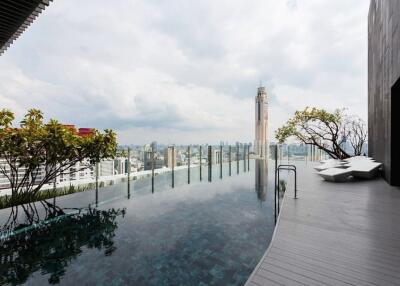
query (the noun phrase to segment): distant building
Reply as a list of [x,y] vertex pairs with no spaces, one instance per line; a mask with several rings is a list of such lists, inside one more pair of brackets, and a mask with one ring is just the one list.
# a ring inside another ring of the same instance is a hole
[[101,177],[106,176],[110,176],[114,175],[114,160],[113,160],[109,159],[111,160],[102,160],[99,164],[99,176]]
[[164,167],[164,160],[157,157],[156,153],[154,154],[154,158],[152,158],[151,152],[147,152],[144,157],[144,170],[151,170],[153,166],[153,159],[154,161],[154,169],[159,169]]
[[252,147],[254,147],[252,143],[250,143],[252,142],[248,143],[249,152],[252,153],[254,153],[254,148]]
[[166,167],[170,168],[173,166],[177,166],[176,148],[174,146],[170,146],[170,147],[165,148],[164,153],[164,163]]
[[266,158],[268,149],[267,147],[268,143],[267,141],[268,133],[268,110],[267,95],[264,87],[259,87],[257,93],[255,100],[255,132],[254,153],[262,158]]
[[127,158],[123,157],[118,157],[114,159],[114,174],[124,174],[128,173],[129,165],[128,167],[128,162]]
[[212,164],[220,164],[221,160],[221,153],[219,148],[215,148],[213,149],[212,150]]
[[146,144],[142,146],[142,152],[147,152],[151,151],[152,148],[150,144]]
[[[159,158],[154,158],[154,169],[159,169],[164,167],[164,160]],[[152,170],[152,161],[150,160],[148,160],[144,162],[144,170]]]
[[84,137],[89,136],[93,134],[95,129],[93,128],[82,128],[76,129],[76,126],[72,124],[62,124],[63,127],[70,130],[71,131],[77,135]]
[[130,168],[131,172],[137,172],[142,170],[143,168],[142,162],[137,158],[133,157],[132,159],[131,157],[131,164]]
[[94,178],[94,168],[93,166],[89,166],[89,162],[86,158],[83,162],[78,162],[73,166],[63,172],[57,177],[56,181],[57,183],[62,182],[67,182],[79,180],[83,180],[90,179]]
[[152,159],[151,152],[145,152],[144,155],[143,160],[144,158],[143,162],[144,166],[144,170],[148,170],[152,169]]
[[78,135],[83,137],[88,136],[93,134],[94,130],[93,128],[79,128],[78,131]]
[[152,141],[154,142],[151,142],[150,146],[153,151],[156,152],[158,151],[158,145],[157,141]]
[[[11,188],[10,183],[8,179],[4,174],[0,173],[0,189],[2,189]],[[38,172],[35,180],[33,181],[39,183],[44,177],[46,173],[45,166],[41,165],[38,170]],[[22,167],[18,169],[18,177],[17,183],[21,183],[26,171],[26,168]],[[4,168],[8,174],[9,172],[10,174],[10,167],[5,159],[0,158],[0,167]],[[28,178],[29,182],[31,182],[32,178]]]

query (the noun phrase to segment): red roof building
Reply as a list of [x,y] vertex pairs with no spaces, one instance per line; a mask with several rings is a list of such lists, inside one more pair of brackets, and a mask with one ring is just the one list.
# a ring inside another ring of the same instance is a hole
[[94,132],[94,128],[79,128],[78,135],[81,136],[88,136],[93,134]]
[[68,124],[63,124],[64,127],[72,131],[76,134],[83,137],[88,136],[93,134],[95,129],[93,128],[80,128],[77,130],[75,126],[76,125]]

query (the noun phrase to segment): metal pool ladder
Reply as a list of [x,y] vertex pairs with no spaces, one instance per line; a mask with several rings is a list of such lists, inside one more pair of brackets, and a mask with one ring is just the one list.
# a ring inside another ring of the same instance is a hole
[[294,194],[295,192],[294,198],[297,199],[297,170],[295,165],[287,165],[281,164],[276,168],[275,173],[275,192],[279,187],[279,183],[280,171],[282,170],[293,171],[295,176],[295,177]]

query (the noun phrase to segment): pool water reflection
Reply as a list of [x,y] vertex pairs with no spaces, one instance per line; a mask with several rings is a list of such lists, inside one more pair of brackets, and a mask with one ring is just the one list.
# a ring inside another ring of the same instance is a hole
[[[228,176],[228,165],[223,166],[221,179],[220,169],[213,167],[211,184],[206,177],[200,183],[198,167],[190,171],[190,185],[188,185],[187,170],[175,171],[175,188],[171,188],[171,174],[156,175],[154,193],[151,189],[151,178],[131,182],[129,200],[127,184],[119,184],[99,190],[97,208],[93,191],[57,198],[55,206],[52,200],[47,203],[36,203],[32,206],[25,206],[26,211],[21,210],[9,220],[12,209],[0,210],[0,218],[4,233],[8,230],[25,227],[46,219],[48,223],[11,236],[0,243],[0,285],[15,284],[44,285],[49,284],[74,285],[243,285],[267,248],[274,229],[274,214],[273,169],[268,177],[267,162],[250,160],[250,171],[243,173],[243,168],[238,175],[233,164],[232,177]],[[33,212],[30,219],[26,218],[28,212]],[[203,177],[207,171],[203,166]]]

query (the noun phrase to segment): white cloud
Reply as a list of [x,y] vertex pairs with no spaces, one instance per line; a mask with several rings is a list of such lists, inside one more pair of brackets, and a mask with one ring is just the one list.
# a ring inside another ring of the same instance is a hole
[[50,117],[55,117],[64,122],[100,128],[115,128],[121,143],[143,143],[152,140],[185,143],[232,141],[249,141],[253,140],[254,98],[259,80],[267,85],[270,105],[270,134],[297,109],[311,104],[331,109],[344,106],[366,119],[367,101],[366,81],[367,71],[367,17],[368,1],[350,0],[327,1],[315,0],[281,1],[211,1],[154,0],[144,1],[95,1],[62,0],[52,2],[48,8],[0,59],[0,107],[12,108],[20,117],[27,108],[39,107]]

